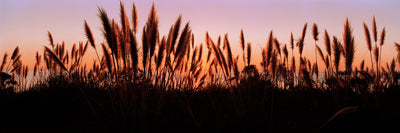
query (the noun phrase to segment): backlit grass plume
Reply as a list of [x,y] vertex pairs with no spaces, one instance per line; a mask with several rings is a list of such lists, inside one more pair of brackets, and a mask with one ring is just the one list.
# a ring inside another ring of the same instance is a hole
[[103,35],[105,38],[109,47],[112,49],[115,49],[116,44],[114,44],[115,42],[115,38],[113,36],[113,32],[114,32],[112,27],[113,27],[106,12],[103,8],[99,7],[98,10],[99,11],[98,15],[101,20],[103,28],[102,29]]
[[53,61],[63,70],[68,71],[64,64],[62,62],[58,56],[57,58],[57,56],[53,51],[48,48],[49,47],[44,46],[46,52],[46,56]]
[[138,56],[137,43],[136,34],[135,36],[132,32],[130,35],[130,52],[131,52],[130,54],[133,71],[134,69],[135,73],[138,67]]
[[385,27],[384,27],[381,32],[380,39],[380,43],[379,44],[380,48],[379,55],[380,53],[379,59],[379,63],[378,63],[380,67],[381,65],[382,51],[383,48],[382,47],[384,44],[384,42],[386,34]]
[[19,47],[17,46],[14,50],[12,54],[11,55],[11,60],[14,60],[19,54]]
[[0,68],[0,72],[2,72],[6,63],[9,62],[7,60],[8,54],[5,52],[3,56],[3,58]]
[[285,44],[282,49],[283,55],[284,55],[284,59],[286,59],[286,63],[288,64],[287,60],[288,58],[288,52],[287,45]]
[[95,49],[96,49],[95,42],[92,32],[89,26],[86,21],[85,19],[84,24],[85,30],[85,34],[90,43],[91,46]]
[[50,44],[50,47],[51,45],[53,49],[54,47],[54,41],[51,33],[48,31],[48,36]]
[[[316,67],[315,66],[316,70],[318,66],[317,49],[317,43],[315,43],[319,40],[318,36],[319,34],[318,27],[315,22],[314,24],[313,22],[312,29],[312,33],[315,44],[314,46],[316,47],[314,48],[315,54],[315,65]],[[318,81],[318,73],[316,73],[317,77],[317,83]],[[322,58],[324,59],[323,55]]]
[[[394,45],[396,49],[397,53],[397,60],[400,67],[400,44],[396,42],[394,42]],[[1,70],[1,69],[0,68],[0,70]]]
[[280,45],[281,45],[277,38],[274,38],[274,44],[275,48],[280,56],[281,56],[281,52]]
[[374,57],[376,64],[375,62],[376,65],[377,71],[377,73],[379,68],[378,64],[379,66],[378,60],[379,62],[379,47],[377,46],[375,46],[374,51],[374,55],[375,59]]
[[270,31],[270,33],[267,41],[266,48],[266,54],[265,52],[266,56],[266,66],[269,66],[270,62],[271,57],[272,59],[273,44],[274,43],[273,40],[274,40],[273,35],[273,31]]
[[187,53],[187,47],[190,47],[190,43],[191,31],[189,24],[190,23],[187,23],[184,28],[181,34],[177,45],[176,48],[174,56],[176,58],[174,59],[175,65],[174,70],[177,70],[178,67],[179,69],[182,65],[184,57]]
[[251,43],[247,43],[247,66],[250,66],[251,58]]
[[336,71],[337,75],[338,74],[339,68],[340,59],[341,59],[342,46],[339,40],[334,36],[333,39],[333,54],[335,58],[334,59],[334,64]]
[[96,55],[98,59],[99,63],[100,61],[100,60],[96,47],[94,38],[91,30],[89,26],[86,21],[85,19],[84,24],[85,30],[85,34],[87,38],[90,43],[91,46],[95,49]]
[[324,35],[325,44],[324,42],[325,45],[326,51],[330,57],[331,55],[331,44],[330,37],[326,29],[325,28]]
[[234,63],[233,61],[233,57],[230,42],[229,44],[228,34],[225,34],[224,41],[224,50],[226,51],[227,55],[228,64],[228,68],[231,68],[232,67]]
[[377,37],[378,32],[377,34],[377,29],[376,25],[375,16],[373,16],[372,25],[372,27],[374,40],[376,43],[378,38]]
[[104,62],[106,65],[106,66],[110,73],[112,73],[113,69],[112,68],[112,58],[110,53],[107,47],[107,46],[103,43],[101,44],[103,49],[104,59],[105,59]]
[[371,68],[374,69],[374,65],[373,65],[374,63],[372,59],[372,46],[370,34],[368,27],[364,21],[363,25],[364,29],[364,33],[366,41],[367,47],[370,53],[371,64]]
[[345,60],[345,66],[346,72],[351,72],[352,70],[352,64],[354,60],[355,47],[354,44],[354,36],[352,34],[352,30],[348,20],[347,18],[344,27],[343,39],[344,43]]
[[240,36],[240,46],[243,51],[244,51],[245,46],[245,42],[244,37],[243,29],[241,29]]
[[240,47],[242,50],[242,57],[244,62],[246,62],[244,53],[245,47],[245,42],[246,44],[244,36],[243,29],[241,29],[240,36]]
[[148,20],[145,27],[145,34],[147,42],[147,44],[150,48],[150,66],[151,64],[151,57],[154,55],[155,47],[157,43],[159,35],[158,30],[158,20],[157,11],[156,11],[154,3],[152,5]]
[[325,64],[326,62],[325,57],[321,49],[317,44],[316,46],[316,50],[317,48],[318,53],[322,59]]
[[136,6],[134,2],[133,1],[132,8],[132,25],[133,27],[132,28],[134,33],[136,34],[137,32],[138,22],[138,18]]
[[312,31],[313,38],[316,42],[317,41],[319,40],[318,36],[319,34],[318,27],[315,22],[314,24],[313,22]]
[[302,33],[301,37],[300,37],[298,42],[296,43],[299,48],[300,57],[302,57],[303,50],[304,46],[304,40],[306,35],[307,23],[305,23],[305,25],[303,27]]

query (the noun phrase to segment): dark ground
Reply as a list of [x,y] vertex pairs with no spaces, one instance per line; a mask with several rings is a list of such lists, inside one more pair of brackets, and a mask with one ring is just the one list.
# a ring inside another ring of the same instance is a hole
[[[365,131],[394,132],[399,131],[397,127],[400,123],[400,97],[389,93],[380,95],[359,95],[353,93],[344,98],[342,106],[338,106],[331,93],[315,92],[310,91],[292,92],[275,90],[272,100],[269,93],[262,91],[250,91],[240,94],[238,92],[230,93],[226,90],[215,89],[211,91],[197,92],[166,92],[160,93],[156,90],[144,91],[139,89],[131,92],[131,99],[126,103],[117,100],[113,103],[107,91],[84,91],[90,102],[93,109],[92,110],[82,93],[77,89],[50,89],[37,92],[33,91],[16,94],[0,95],[0,132],[7,132],[319,132],[339,132],[348,131],[361,132]],[[341,108],[358,104],[359,110],[346,116],[340,117],[318,130],[333,114]],[[142,94],[147,96],[142,98]]]

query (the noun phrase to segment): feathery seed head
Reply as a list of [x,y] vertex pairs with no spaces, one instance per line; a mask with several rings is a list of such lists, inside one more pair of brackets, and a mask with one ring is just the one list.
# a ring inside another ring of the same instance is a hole
[[385,38],[386,33],[385,28],[385,26],[382,30],[380,38],[380,46],[383,46]]
[[366,38],[367,46],[368,50],[371,51],[372,50],[371,39],[368,27],[365,22],[363,23],[365,38]]
[[319,36],[318,26],[315,24],[317,23],[313,23],[312,29],[313,37],[315,41],[318,41],[318,34]]
[[376,25],[375,16],[373,16],[372,24],[372,28],[373,32],[374,41],[377,42],[377,29]]
[[324,37],[326,50],[329,56],[331,56],[331,47],[330,38],[328,33],[326,29],[325,30],[324,34],[325,36]]

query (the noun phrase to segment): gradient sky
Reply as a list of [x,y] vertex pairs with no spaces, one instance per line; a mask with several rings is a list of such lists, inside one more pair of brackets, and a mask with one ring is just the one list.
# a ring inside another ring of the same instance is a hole
[[[313,22],[319,26],[320,35],[318,45],[325,51],[322,33],[325,28],[332,37],[332,34],[342,39],[343,25],[348,16],[355,37],[356,49],[354,66],[359,66],[360,61],[365,59],[366,65],[370,63],[369,53],[366,46],[362,24],[365,21],[371,30],[372,17],[375,16],[379,32],[386,26],[386,38],[383,50],[383,61],[391,60],[396,54],[393,44],[400,41],[400,1],[395,0],[277,0],[172,0],[154,0],[159,18],[160,35],[166,35],[170,27],[179,15],[183,15],[183,23],[190,22],[195,38],[196,44],[204,43],[205,33],[209,32],[215,42],[218,36],[228,33],[234,55],[240,54],[239,39],[240,28],[243,28],[246,42],[251,42],[253,50],[252,64],[260,65],[261,51],[265,46],[269,31],[273,30],[275,36],[283,43],[289,44],[290,35],[292,31],[296,39],[300,36],[303,25],[307,22],[309,25],[303,54],[314,61],[314,42],[311,35],[311,26]],[[97,6],[103,6],[110,17],[119,22],[119,0],[18,0],[0,0],[0,55],[7,51],[10,55],[16,46],[20,46],[23,64],[32,65],[28,68],[32,69],[34,62],[34,53],[38,51],[43,54],[43,46],[48,46],[47,30],[53,34],[55,42],[66,41],[66,47],[69,51],[73,44],[82,41],[86,41],[83,25],[86,18],[94,34],[97,43],[104,41],[101,31],[101,23],[97,16]],[[139,16],[139,29],[142,29],[153,1],[149,0],[122,0],[129,17],[131,16],[132,2],[135,2]],[[95,58],[94,50],[90,48],[84,60],[91,60]],[[295,47],[295,55],[298,56],[298,49]]]

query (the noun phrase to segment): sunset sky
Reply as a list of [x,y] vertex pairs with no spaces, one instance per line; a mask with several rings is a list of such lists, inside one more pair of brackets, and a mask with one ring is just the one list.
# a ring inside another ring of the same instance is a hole
[[[393,44],[400,41],[400,0],[394,0],[277,0],[160,0],[154,0],[159,18],[160,35],[166,35],[170,27],[175,21],[177,17],[181,14],[183,18],[183,23],[189,22],[195,37],[196,44],[204,43],[205,33],[209,32],[215,42],[218,36],[228,33],[234,55],[240,54],[239,35],[241,28],[243,28],[246,42],[251,42],[253,50],[252,64],[260,65],[261,49],[265,47],[269,32],[273,30],[275,36],[283,43],[289,44],[290,35],[291,31],[296,39],[300,36],[303,25],[307,22],[308,24],[306,40],[303,54],[314,61],[314,43],[311,33],[311,23],[317,23],[320,34],[318,44],[325,52],[323,33],[325,28],[331,36],[335,35],[342,40],[343,24],[348,16],[355,37],[356,49],[354,66],[359,66],[360,61],[365,59],[366,65],[370,63],[369,53],[366,46],[362,22],[366,22],[371,31],[372,16],[376,16],[377,27],[380,35],[382,28],[386,26],[386,38],[383,50],[383,61],[391,60],[396,54]],[[53,35],[55,42],[65,41],[67,50],[71,50],[72,44],[81,41],[86,41],[83,25],[85,19],[93,30],[97,44],[104,41],[101,31],[101,23],[97,15],[98,11],[97,7],[102,6],[107,12],[109,16],[119,22],[119,8],[120,0],[19,0],[0,0],[0,51],[1,61],[4,52],[11,54],[13,49],[18,45],[21,49],[23,64],[30,65],[29,69],[33,68],[35,52],[43,53],[43,46],[49,46],[47,32],[50,31]],[[132,2],[135,2],[139,16],[139,31],[143,28],[153,2],[152,0],[122,0],[129,17],[131,17]],[[86,60],[91,60],[96,58],[94,51],[91,47],[86,55]],[[298,48],[294,49],[297,58]]]

